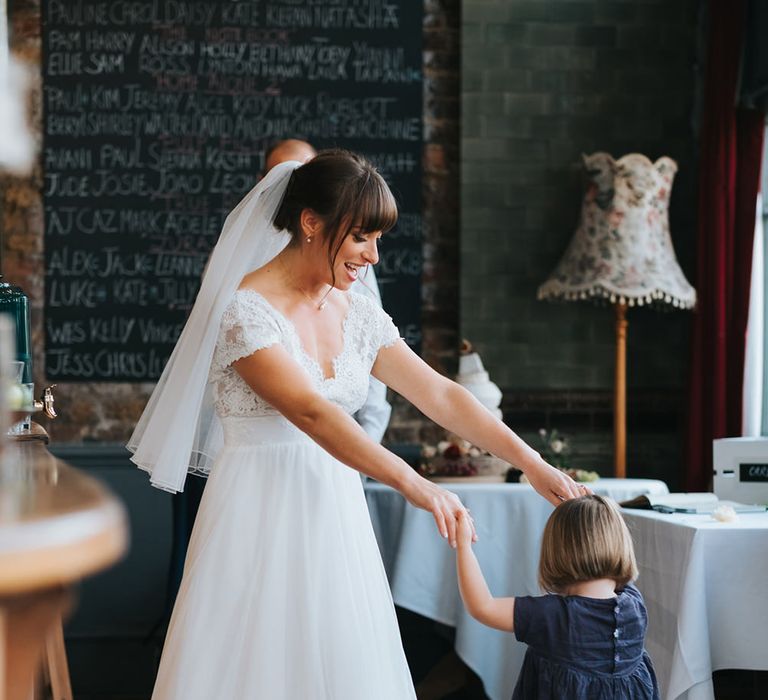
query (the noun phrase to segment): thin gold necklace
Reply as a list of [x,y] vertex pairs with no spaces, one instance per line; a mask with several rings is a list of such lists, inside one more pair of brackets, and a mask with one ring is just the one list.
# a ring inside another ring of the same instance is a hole
[[309,300],[314,305],[318,311],[322,311],[327,306],[327,297],[330,292],[330,288],[319,302],[311,297],[305,290],[294,282],[289,273],[283,259],[279,257],[279,261],[283,269],[284,273],[294,287],[303,294],[305,298]]

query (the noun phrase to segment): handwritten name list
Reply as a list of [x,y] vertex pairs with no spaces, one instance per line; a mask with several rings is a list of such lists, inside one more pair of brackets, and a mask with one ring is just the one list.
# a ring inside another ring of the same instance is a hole
[[397,197],[402,211],[397,228],[384,237],[377,272],[385,306],[408,341],[418,349],[420,342],[422,85],[421,5],[403,0],[220,0],[216,2],[43,0],[44,86],[44,176],[46,285],[46,373],[49,379],[79,381],[153,381],[159,377],[195,299],[204,267],[227,213],[260,178],[265,149],[281,138],[303,138],[319,148],[342,146],[362,153],[378,165]]

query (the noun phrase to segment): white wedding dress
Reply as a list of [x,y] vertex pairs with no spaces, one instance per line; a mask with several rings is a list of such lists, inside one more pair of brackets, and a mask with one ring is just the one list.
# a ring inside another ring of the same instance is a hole
[[352,292],[343,331],[343,350],[334,362],[335,377],[325,378],[319,364],[305,353],[293,324],[254,290],[237,290],[223,316],[212,367],[217,411],[224,427],[224,448],[209,476],[186,558],[184,574],[169,627],[152,700],[396,700],[416,698],[401,642],[393,603],[369,517],[359,474],[334,458],[257,396],[231,367],[231,362],[279,342],[309,375],[320,393],[351,414],[365,402],[371,368],[380,348],[395,343],[399,335],[391,320],[373,301]]

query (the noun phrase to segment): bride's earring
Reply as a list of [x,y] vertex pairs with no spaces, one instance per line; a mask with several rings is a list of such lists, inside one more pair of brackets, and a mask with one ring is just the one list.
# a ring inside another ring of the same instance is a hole
[[312,239],[312,237],[311,236],[307,236],[306,241],[307,243],[311,243]]

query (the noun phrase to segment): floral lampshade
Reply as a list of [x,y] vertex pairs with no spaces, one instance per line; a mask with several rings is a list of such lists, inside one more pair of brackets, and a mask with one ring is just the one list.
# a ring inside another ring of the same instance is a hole
[[677,170],[676,162],[665,156],[652,163],[645,155],[634,153],[615,160],[605,151],[582,157],[590,180],[582,204],[579,224],[564,255],[546,282],[539,287],[538,298],[585,299],[596,297],[631,306],[653,303],[667,304],[680,308],[693,308],[696,300],[695,290],[686,279],[676,259],[669,231],[668,206],[673,178]]

